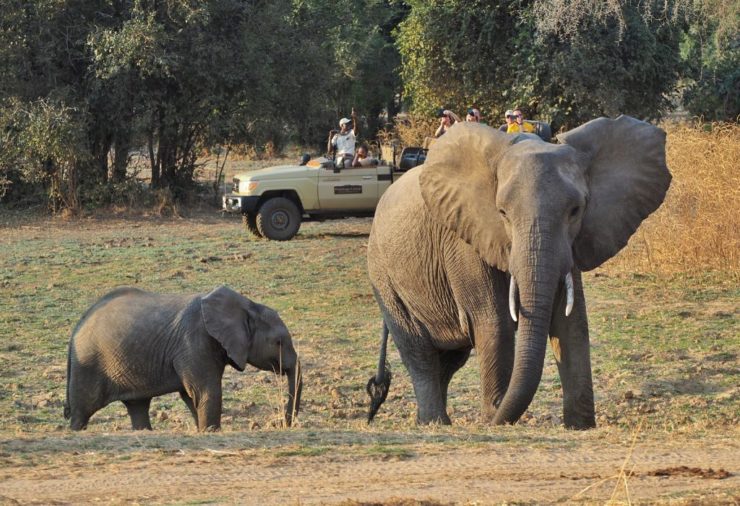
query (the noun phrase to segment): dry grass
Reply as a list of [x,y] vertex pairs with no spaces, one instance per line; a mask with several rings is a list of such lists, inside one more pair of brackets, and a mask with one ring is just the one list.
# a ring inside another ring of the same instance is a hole
[[435,132],[439,125],[439,119],[416,115],[407,115],[404,119],[399,121],[396,126],[395,133],[403,146],[421,146],[425,145],[429,142],[428,138],[433,138]]
[[715,124],[703,126],[680,124],[664,125],[667,132],[667,162],[673,176],[671,187],[661,208],[645,221],[624,251],[614,260],[613,265],[636,271],[662,273],[693,272],[705,270],[720,271],[737,278],[740,274],[740,130],[738,124]]

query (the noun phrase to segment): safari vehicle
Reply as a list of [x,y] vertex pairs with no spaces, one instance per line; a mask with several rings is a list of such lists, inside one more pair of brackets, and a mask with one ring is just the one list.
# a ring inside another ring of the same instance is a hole
[[362,167],[340,168],[330,159],[323,157],[311,160],[305,155],[300,164],[277,166],[238,174],[233,179],[232,193],[223,196],[223,210],[227,212],[241,212],[248,231],[257,236],[279,241],[290,240],[299,230],[302,221],[352,217],[372,216],[380,198],[388,187],[410,167],[401,169],[394,164],[381,161],[377,164]]
[[[379,164],[362,167],[341,168],[331,159],[322,157],[311,160],[306,154],[300,164],[276,166],[238,174],[233,178],[232,193],[223,196],[222,207],[225,212],[240,212],[248,231],[257,236],[280,241],[290,240],[296,235],[303,221],[372,216],[380,198],[393,181],[410,169],[425,162],[428,149],[421,147],[406,147],[399,153],[396,145],[382,145],[381,149],[382,159]],[[545,122],[531,122],[537,125],[536,133],[546,140],[550,141],[550,128]]]

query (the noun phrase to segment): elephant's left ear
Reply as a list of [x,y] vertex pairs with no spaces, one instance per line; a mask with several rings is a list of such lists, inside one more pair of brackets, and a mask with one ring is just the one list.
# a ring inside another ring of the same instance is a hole
[[232,363],[239,371],[243,371],[246,366],[252,336],[247,325],[246,316],[249,310],[249,305],[253,303],[241,295],[225,286],[221,286],[201,298],[201,313],[207,332],[222,345]]
[[670,185],[671,176],[665,162],[665,132],[657,127],[628,116],[620,116],[616,119],[601,118],[593,120],[575,129],[557,136],[559,142],[575,148],[586,162],[589,187],[589,199],[582,221],[581,229],[573,244],[574,256],[577,266],[584,271],[594,269],[619,252],[627,243],[642,221],[660,206]]

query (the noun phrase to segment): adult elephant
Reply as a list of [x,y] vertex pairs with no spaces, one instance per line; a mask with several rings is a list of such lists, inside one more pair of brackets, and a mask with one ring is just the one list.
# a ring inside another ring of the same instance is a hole
[[[595,427],[587,316],[580,274],[602,264],[624,247],[643,219],[660,206],[672,179],[665,163],[665,132],[649,124],[623,115],[616,119],[599,118],[558,137],[559,145],[547,143],[531,134],[511,136],[477,123],[458,124],[432,146],[425,164],[408,172],[385,193],[377,208],[368,244],[369,276],[384,319],[414,384],[418,423],[451,423],[446,411],[447,388],[453,374],[465,364],[473,347],[479,357],[483,415],[495,424],[515,423],[529,406],[541,379],[548,334],[555,354],[564,394],[564,425],[580,429]],[[391,378],[385,369],[384,342],[379,371],[367,386],[373,399],[370,420],[384,399]]]
[[156,294],[133,288],[119,288],[104,296],[85,313],[73,332],[69,346],[67,377],[67,396],[64,413],[74,431],[84,429],[93,413],[112,402],[120,399],[126,406],[134,429],[151,429],[149,407],[152,397],[178,391],[194,417],[199,430],[219,429],[222,406],[221,379],[227,363],[242,372],[248,363],[262,370],[274,371],[287,375],[289,383],[289,397],[285,412],[285,423],[290,426],[299,408],[302,385],[300,364],[288,330],[277,312],[222,286],[207,294],[187,295]]

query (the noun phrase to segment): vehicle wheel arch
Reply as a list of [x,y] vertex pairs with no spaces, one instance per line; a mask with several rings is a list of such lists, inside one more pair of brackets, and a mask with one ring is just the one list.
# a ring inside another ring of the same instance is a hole
[[257,208],[258,209],[266,202],[271,199],[277,197],[281,197],[289,199],[295,203],[299,210],[302,215],[305,211],[299,196],[295,190],[270,190],[263,193],[260,197]]

